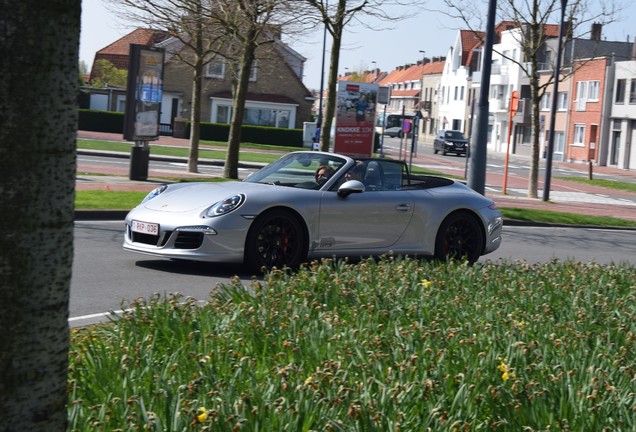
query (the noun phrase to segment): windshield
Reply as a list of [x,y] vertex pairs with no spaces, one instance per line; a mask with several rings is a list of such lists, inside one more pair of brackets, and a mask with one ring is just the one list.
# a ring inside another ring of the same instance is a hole
[[445,138],[450,139],[460,140],[464,140],[465,138],[462,132],[458,131],[446,131],[445,134]]
[[318,189],[339,171],[342,166],[347,162],[347,159],[337,155],[317,152],[294,152],[286,155],[277,161],[270,164],[247,177],[244,181],[247,182],[272,184],[284,186],[311,189]]

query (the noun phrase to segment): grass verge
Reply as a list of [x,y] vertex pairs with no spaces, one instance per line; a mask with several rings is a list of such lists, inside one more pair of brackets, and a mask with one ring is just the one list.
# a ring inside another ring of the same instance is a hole
[[569,181],[584,184],[607,188],[632,192],[636,192],[636,184],[632,183],[603,179],[591,179],[580,177],[557,177],[561,180]]
[[178,295],[137,300],[122,319],[109,324],[72,331],[68,383],[68,427],[69,431],[122,430],[236,431],[240,430],[359,431],[482,430],[505,431],[538,430],[636,430],[634,380],[636,341],[633,324],[636,319],[635,268],[624,265],[606,266],[556,261],[538,265],[495,263],[473,266],[388,258],[378,261],[364,261],[354,266],[326,261],[293,274],[276,271],[244,288],[238,281],[220,287],[204,305]]
[[498,209],[502,212],[504,219],[511,219],[531,222],[576,225],[602,226],[609,227],[636,227],[636,222],[617,218],[592,216],[570,213],[557,212],[546,210],[519,208],[511,208],[503,207]]
[[[241,143],[240,161],[245,162],[270,163],[280,158],[281,153],[302,150],[297,147],[279,146],[267,145],[248,143]],[[130,153],[131,144],[126,142],[77,139],[77,149],[103,150],[108,151]],[[206,141],[202,141],[199,150],[199,157],[203,159],[225,160],[227,153],[226,151],[227,143]],[[158,155],[181,157],[187,157],[189,150],[187,147],[182,147],[151,144],[151,154]],[[203,147],[207,145],[222,147],[222,149],[207,149]],[[276,151],[276,153],[270,153],[266,151]]]

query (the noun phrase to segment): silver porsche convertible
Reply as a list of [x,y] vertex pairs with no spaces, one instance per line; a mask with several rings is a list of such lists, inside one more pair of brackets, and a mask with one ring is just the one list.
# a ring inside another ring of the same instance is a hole
[[173,259],[236,263],[245,263],[253,272],[275,267],[296,267],[304,261],[323,258],[379,256],[386,253],[423,257],[466,259],[472,262],[498,248],[501,242],[502,218],[493,201],[475,192],[463,184],[447,178],[411,174],[405,162],[387,159],[356,159],[335,153],[301,151],[290,153],[240,181],[213,183],[184,183],[164,185],[154,190],[126,216],[125,250]]

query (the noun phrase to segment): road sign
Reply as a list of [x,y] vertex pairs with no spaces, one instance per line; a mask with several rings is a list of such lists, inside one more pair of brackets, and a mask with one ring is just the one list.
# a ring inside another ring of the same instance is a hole
[[410,119],[404,119],[402,125],[402,130],[404,133],[408,133],[410,132],[412,127],[412,123]]

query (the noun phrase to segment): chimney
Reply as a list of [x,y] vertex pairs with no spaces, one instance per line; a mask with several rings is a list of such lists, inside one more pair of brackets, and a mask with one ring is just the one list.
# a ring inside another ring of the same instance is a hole
[[632,60],[636,60],[636,36],[632,45]]
[[602,24],[600,23],[593,23],[592,26],[590,39],[595,41],[599,41],[601,40],[602,30]]

